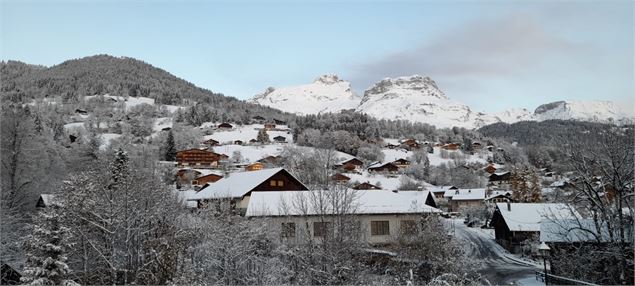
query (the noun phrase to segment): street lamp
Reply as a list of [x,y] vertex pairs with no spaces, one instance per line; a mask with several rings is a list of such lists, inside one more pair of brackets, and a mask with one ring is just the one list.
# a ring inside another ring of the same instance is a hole
[[544,242],[542,242],[539,247],[538,249],[540,254],[543,258],[544,272],[545,285],[548,285],[548,280],[546,264],[547,256],[548,256],[550,251],[550,247]]

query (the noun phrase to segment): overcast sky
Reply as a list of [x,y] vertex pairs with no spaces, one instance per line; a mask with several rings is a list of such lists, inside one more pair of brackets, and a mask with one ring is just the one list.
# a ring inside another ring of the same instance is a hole
[[334,73],[351,82],[359,94],[381,78],[418,74],[432,77],[450,98],[466,103],[475,110],[493,112],[515,107],[533,109],[543,103],[560,100],[590,99],[611,100],[634,106],[633,47],[633,1],[325,1],[214,1],[1,1],[1,19],[0,55],[2,60],[18,60],[33,64],[54,65],[69,59],[99,54],[134,57],[166,70],[199,86],[242,99],[248,98],[270,86],[286,86],[308,83],[323,73]]

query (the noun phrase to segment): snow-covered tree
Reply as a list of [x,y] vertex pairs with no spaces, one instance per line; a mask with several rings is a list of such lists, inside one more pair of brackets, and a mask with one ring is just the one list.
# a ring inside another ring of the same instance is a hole
[[61,223],[61,213],[58,212],[55,207],[49,207],[39,212],[33,220],[32,233],[24,238],[24,248],[27,254],[27,259],[21,282],[26,284],[35,285],[75,285],[77,284],[68,278],[71,271],[67,263],[67,252],[74,246],[70,243],[70,230]]
[[176,154],[177,152],[174,139],[174,134],[172,130],[170,130],[166,138],[165,142],[164,151],[165,153],[164,160],[169,161],[175,161],[176,159]]
[[256,140],[261,143],[265,144],[270,142],[269,134],[268,136],[266,129],[262,128],[264,129],[259,130],[258,135],[257,133],[257,138]]

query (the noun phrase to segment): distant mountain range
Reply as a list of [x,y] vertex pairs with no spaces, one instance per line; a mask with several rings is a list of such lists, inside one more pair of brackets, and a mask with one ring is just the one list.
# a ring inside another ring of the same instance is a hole
[[301,115],[331,112],[338,112],[344,109],[351,109],[381,119],[400,119],[431,124],[439,128],[452,127],[478,128],[487,125],[500,122],[511,123],[522,121],[541,121],[553,119],[584,121],[621,124],[633,124],[635,117],[625,109],[609,101],[557,101],[539,106],[533,113],[525,109],[515,108],[501,112],[489,114],[472,111],[468,105],[449,99],[431,78],[417,75],[395,78],[386,78],[376,83],[360,97],[351,90],[350,83],[340,79],[335,75],[323,75],[310,84],[292,87],[276,88],[270,87],[263,93],[257,95],[247,101]]

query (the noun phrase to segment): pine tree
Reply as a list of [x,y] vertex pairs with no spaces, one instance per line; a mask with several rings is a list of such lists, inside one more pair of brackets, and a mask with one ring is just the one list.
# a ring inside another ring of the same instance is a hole
[[66,262],[67,258],[66,253],[73,246],[67,243],[70,237],[70,230],[60,224],[60,214],[53,208],[46,208],[38,213],[38,215],[34,218],[33,231],[31,235],[25,237],[24,244],[27,256],[26,266],[21,279],[22,283],[34,285],[77,285],[73,280],[67,280],[70,270]]
[[125,180],[128,176],[129,172],[128,168],[129,168],[128,164],[129,160],[127,153],[121,148],[118,148],[116,152],[115,158],[109,167],[109,171],[111,175],[111,183],[110,187],[117,186],[125,182]]
[[270,141],[269,136],[264,128],[258,132],[257,139],[257,141],[261,143],[269,143]]
[[171,129],[167,136],[167,138],[165,144],[165,160],[168,161],[175,161],[176,159],[176,153],[177,153],[175,145],[174,136],[173,131],[172,133]]

